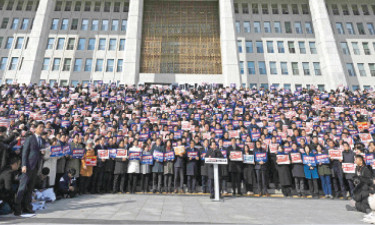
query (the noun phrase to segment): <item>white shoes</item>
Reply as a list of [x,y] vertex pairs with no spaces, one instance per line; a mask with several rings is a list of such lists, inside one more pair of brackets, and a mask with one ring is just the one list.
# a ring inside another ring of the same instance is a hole
[[375,224],[375,214],[372,212],[364,216],[364,220],[363,218],[362,222],[373,224]]

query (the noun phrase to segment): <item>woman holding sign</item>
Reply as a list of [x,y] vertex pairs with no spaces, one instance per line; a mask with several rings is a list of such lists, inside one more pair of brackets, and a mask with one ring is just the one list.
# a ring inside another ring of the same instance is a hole
[[302,155],[304,167],[305,178],[308,180],[309,190],[313,198],[319,198],[319,194],[318,185],[317,179],[319,178],[318,173],[316,166],[316,162],[314,153],[313,153],[308,145],[306,145],[304,149],[306,151]]
[[161,189],[163,174],[163,169],[164,153],[164,149],[161,145],[161,138],[157,138],[156,140],[156,144],[153,145],[151,150],[154,160],[154,162],[152,168],[152,173],[153,189],[153,193],[155,193],[158,191],[161,195],[162,191]]
[[304,183],[305,176],[304,171],[304,167],[302,163],[302,159],[300,149],[298,149],[298,147],[296,143],[293,143],[291,152],[289,153],[292,161],[292,175],[294,179],[296,191],[299,197],[302,197],[302,194],[305,198],[304,187],[304,186],[305,182]]
[[237,190],[239,195],[242,195],[241,188],[241,176],[243,160],[243,153],[241,149],[236,144],[236,139],[232,137],[231,142],[231,146],[228,147],[229,161],[229,172],[231,173],[232,187],[233,191],[232,193],[234,197],[236,194],[236,188]]
[[139,143],[137,139],[136,138],[133,142],[133,146],[129,149],[129,156],[128,171],[127,171],[129,176],[128,183],[128,189],[131,194],[134,194],[136,190],[138,175],[140,172],[140,162],[142,153],[142,149],[139,147]]
[[284,148],[280,145],[279,144],[276,157],[278,166],[277,167],[277,171],[279,176],[279,180],[281,187],[282,192],[285,198],[286,197],[291,197],[292,195],[292,187],[291,189],[292,183],[292,178],[290,168],[290,162],[289,155],[284,152]]
[[327,151],[324,150],[322,145],[318,144],[317,146],[316,144],[316,152],[317,150],[316,158],[318,166],[318,173],[320,177],[322,188],[325,194],[325,197],[333,199],[332,193],[331,178],[331,170],[329,164],[330,162],[329,157]]
[[[352,151],[350,146],[347,142],[343,142],[344,151],[342,152],[343,158],[343,163],[347,163],[354,164],[355,153]],[[344,173],[344,177],[347,182],[349,186],[350,196],[353,197],[353,193],[354,187],[353,180],[354,174],[352,173]]]
[[87,189],[90,182],[90,177],[92,176],[93,172],[93,165],[87,165],[87,159],[91,157],[95,157],[95,153],[93,144],[95,144],[91,141],[88,141],[86,144],[86,150],[84,155],[81,161],[80,178],[80,188],[79,190],[80,194],[86,194],[88,190]]
[[128,159],[127,161],[128,154],[127,152],[129,148],[128,139],[128,137],[125,137],[124,139],[119,142],[119,145],[117,151],[117,155],[115,161],[114,177],[113,188],[113,192],[117,192],[118,190],[122,193],[126,192],[125,191],[125,179],[128,166]]
[[186,168],[187,182],[188,189],[189,193],[196,193],[196,178],[198,174],[199,153],[199,152],[197,148],[195,148],[195,143],[193,139],[192,141],[191,139],[189,148],[186,150],[187,158]]
[[167,141],[165,144],[164,163],[163,167],[164,175],[164,191],[167,193],[172,193],[172,184],[173,172],[174,156],[174,152],[171,140],[167,140]]
[[262,145],[261,141],[256,141],[254,150],[255,160],[255,168],[258,186],[258,193],[260,198],[262,195],[266,195],[266,198],[270,196],[267,189],[267,183],[266,179],[267,175],[266,176],[267,169],[267,165],[268,157],[266,149],[263,148]]
[[253,194],[253,186],[255,185],[256,181],[255,174],[255,170],[254,153],[250,151],[250,149],[249,145],[245,144],[244,146],[244,150],[243,173],[244,179],[247,195],[249,195]]
[[149,192],[149,182],[151,171],[151,166],[153,161],[151,152],[150,151],[150,145],[146,144],[142,155],[141,168],[141,190],[144,192],[142,193]]

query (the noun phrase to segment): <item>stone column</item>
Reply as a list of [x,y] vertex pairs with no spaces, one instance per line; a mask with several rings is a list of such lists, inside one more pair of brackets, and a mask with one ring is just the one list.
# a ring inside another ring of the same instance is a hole
[[220,31],[221,46],[222,66],[222,72],[224,77],[223,82],[224,86],[228,86],[232,83],[236,84],[237,88],[241,86],[241,77],[239,69],[239,59],[237,45],[237,38],[235,28],[235,16],[234,11],[233,0],[219,0]]
[[142,29],[143,13],[143,8],[144,0],[130,0],[129,10],[128,17],[128,25],[126,37],[126,45],[125,49],[123,77],[122,83],[129,84],[138,84],[139,80],[140,65],[141,53]]
[[35,17],[33,23],[33,27],[30,33],[28,46],[24,53],[23,57],[24,57],[21,70],[17,74],[17,82],[29,84],[30,83],[38,83],[40,79],[40,75],[47,42],[50,25],[50,18],[53,11],[53,7],[56,1],[53,0],[40,0],[38,6]]
[[309,0],[310,9],[314,28],[315,32],[316,44],[320,60],[322,75],[325,81],[325,88],[328,90],[332,89],[336,89],[340,85],[347,86],[347,81],[345,73],[343,64],[339,53],[337,44],[331,24],[328,12],[326,6],[325,0]]

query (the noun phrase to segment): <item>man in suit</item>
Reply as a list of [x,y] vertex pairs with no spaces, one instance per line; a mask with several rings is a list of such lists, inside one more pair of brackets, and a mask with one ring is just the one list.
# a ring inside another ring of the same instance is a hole
[[41,150],[43,145],[43,140],[41,136],[43,132],[45,127],[43,122],[39,122],[36,127],[35,133],[29,136],[26,140],[22,150],[22,173],[18,190],[15,200],[15,209],[14,216],[20,216],[23,208],[23,213],[36,213],[32,209],[31,200],[32,202],[32,192],[34,188],[38,170],[41,164],[42,154]]
[[[218,148],[215,141],[212,141],[211,144],[210,148],[207,153],[206,156],[206,158],[224,158],[223,154],[221,152]],[[214,199],[215,194],[214,185],[214,165],[212,164],[207,164],[208,173],[208,177],[210,180],[210,184],[211,184],[209,188],[210,190],[210,199]],[[221,193],[221,172],[219,169],[219,193]]]

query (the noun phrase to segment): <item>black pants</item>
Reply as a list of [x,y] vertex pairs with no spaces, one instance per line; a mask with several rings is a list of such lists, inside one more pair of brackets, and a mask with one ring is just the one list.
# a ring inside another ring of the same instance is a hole
[[258,194],[268,194],[266,178],[266,170],[262,169],[257,169],[255,170],[257,179],[258,187]]
[[[243,193],[241,191],[241,181],[240,176],[241,174],[237,172],[231,172],[231,177],[233,193],[236,194],[234,193],[239,193],[239,194]],[[237,189],[237,192],[236,191]]]
[[278,165],[276,161],[276,157],[270,157],[270,166],[269,173],[270,183],[274,183],[275,184],[275,188],[278,187],[279,183],[278,167]]
[[338,195],[340,194],[339,189],[339,185],[340,187],[341,193],[344,198],[346,195],[346,191],[344,183],[344,177],[342,169],[339,167],[336,166],[332,168],[333,175],[332,177],[333,187],[336,195]]
[[188,189],[190,193],[195,192],[196,192],[196,176],[194,175],[188,175],[187,179],[187,183]]
[[63,173],[57,173],[56,176],[55,181],[54,192],[57,193],[59,185],[59,184],[61,177],[65,174]]
[[90,181],[90,177],[84,176],[80,176],[79,183],[79,193],[82,194],[88,193],[87,192],[88,190],[87,189],[89,185]]
[[66,196],[67,198],[67,195],[71,198],[75,197],[77,193],[77,187],[75,187],[74,191],[66,190],[58,189],[58,195],[59,195],[65,198]]
[[282,185],[281,188],[282,192],[284,196],[292,196],[292,189],[290,185]]
[[369,209],[370,209],[370,207],[368,203],[367,199],[364,200],[360,202],[356,202],[355,205],[356,209],[361,212],[366,213],[367,213],[366,210]]
[[94,167],[92,182],[91,192],[94,193],[99,193],[101,192],[101,188],[103,180],[104,171],[104,167]]
[[150,174],[141,174],[141,190],[144,192],[149,192],[149,184]]
[[253,192],[253,185],[251,184],[247,183],[245,184],[246,192]]
[[173,174],[164,174],[164,191],[167,192],[172,192],[172,180]]
[[304,192],[304,179],[306,178],[298,177],[294,177],[296,191],[298,195],[301,195],[304,194],[302,195],[306,194]]
[[[178,187],[182,190],[183,190],[184,176],[184,169],[181,167],[175,167],[174,170],[174,185],[175,191]],[[179,182],[180,180],[179,186],[177,186],[178,184],[178,179],[180,179]]]
[[119,191],[123,193],[126,190],[124,189],[125,183],[125,178],[126,174],[115,174],[114,177],[113,186],[113,190],[114,192],[118,192]]
[[152,177],[153,179],[152,178],[153,184],[153,191],[156,192],[156,191],[161,192],[162,181],[163,177],[163,173],[153,173]]
[[32,191],[34,190],[35,182],[36,182],[38,169],[37,170],[37,167],[32,170],[27,170],[27,172],[22,174],[20,179],[18,191],[16,195],[15,202],[15,211],[17,212],[21,212],[22,208],[28,210],[32,210],[32,204],[31,206],[32,198]]
[[113,188],[112,190],[113,184],[112,186],[113,182],[112,180],[113,176],[113,172],[106,172],[104,173],[103,182],[103,190],[108,193],[112,192]]
[[311,195],[316,196],[320,195],[319,194],[318,184],[317,179],[308,179],[309,190]]
[[137,182],[138,178],[138,173],[129,173],[128,176],[129,174],[128,185],[128,189],[130,193],[135,193],[136,191]]

